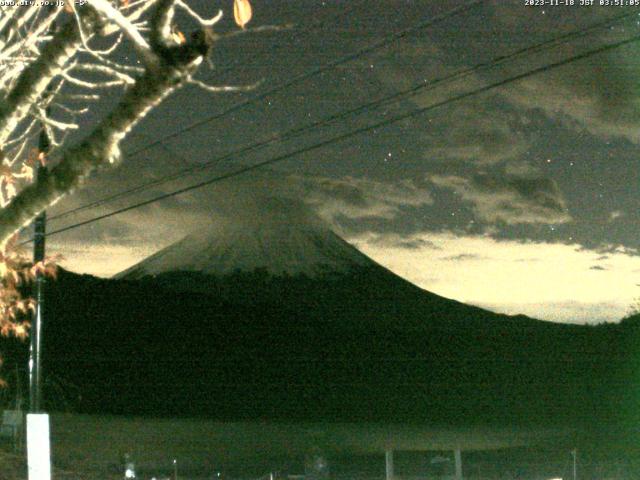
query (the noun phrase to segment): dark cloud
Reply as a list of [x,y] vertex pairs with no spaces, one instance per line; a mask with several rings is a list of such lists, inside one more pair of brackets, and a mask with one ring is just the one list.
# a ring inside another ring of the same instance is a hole
[[527,257],[529,258],[517,258],[513,260],[514,262],[519,263],[529,263],[540,262],[543,260],[540,258],[533,258]]
[[447,133],[435,135],[427,134],[425,141],[429,146],[425,152],[426,158],[443,158],[455,160],[461,160],[481,166],[492,165],[521,156],[529,146],[530,142],[518,126],[518,116],[485,99],[478,99],[455,105],[448,109],[446,118],[440,120],[440,129]]
[[292,176],[288,179],[293,190],[299,198],[302,198],[319,212],[324,217],[333,221],[340,216],[353,219],[372,218],[392,219],[398,215],[403,207],[416,207],[433,204],[433,200],[425,182],[420,182],[416,180],[404,180],[396,182],[385,182],[363,178],[346,177],[341,179],[315,176],[311,177]]
[[[622,136],[636,143],[640,142],[640,85],[637,81],[640,71],[640,58],[637,54],[637,44],[628,45],[591,56],[545,73],[533,76],[500,90],[510,102],[528,108],[539,109],[569,127],[581,131],[587,129],[594,134],[605,137]],[[611,23],[611,27],[593,31],[588,35],[562,45],[544,54],[528,58],[528,66],[542,65],[574,56],[580,53],[627,38],[637,29],[636,18],[629,18],[625,21]],[[559,17],[553,25],[550,20],[539,15],[530,16],[523,14],[512,17],[521,28],[528,28],[534,36],[550,35],[573,30],[579,25],[588,25],[611,16],[606,9],[593,8],[580,18],[572,19],[570,9],[553,13]],[[511,73],[525,64],[516,64]],[[499,12],[495,18],[502,18]]]
[[469,179],[456,176],[433,175],[429,178],[434,184],[442,188],[451,189],[465,201],[472,203],[475,214],[482,222],[493,223],[503,222],[507,224],[534,223],[553,224],[569,222],[571,218],[568,213],[565,202],[555,182],[549,178],[529,176],[524,177],[506,174],[497,174],[479,173],[474,175]]
[[442,260],[449,261],[455,261],[476,260],[482,260],[487,258],[485,257],[480,255],[472,254],[458,254],[458,255],[443,257]]
[[430,250],[442,250],[442,248],[433,242],[420,237],[412,236],[404,236],[396,234],[381,234],[380,233],[367,237],[367,243],[372,245],[388,247],[389,248],[399,248],[409,250],[421,250],[425,249]]
[[628,247],[620,244],[606,243],[602,243],[593,247],[576,247],[575,251],[594,251],[599,254],[598,260],[609,258],[609,255],[620,254],[630,256],[636,256],[640,255],[640,250],[636,249],[638,248]]
[[432,242],[423,239],[417,238],[412,239],[400,240],[394,243],[391,243],[390,246],[400,248],[414,250],[430,249],[431,250],[439,250],[442,248],[437,246]]
[[[428,115],[425,119],[418,120],[412,126],[416,134],[422,137],[420,141],[425,147],[424,154],[427,159],[439,159],[460,160],[480,165],[492,165],[520,156],[528,147],[530,143],[525,133],[519,113],[505,104],[500,97],[494,95],[489,97],[469,98]],[[449,46],[438,47],[430,42],[418,42],[397,53],[392,64],[394,68],[388,68],[381,71],[380,78],[395,90],[401,90],[451,75],[458,70],[454,65],[457,59],[451,57]],[[476,74],[466,74],[462,82],[447,82],[448,90],[445,96],[440,89],[427,88],[410,97],[408,102],[417,107],[428,107],[459,92],[464,92],[482,85],[482,81]],[[428,70],[428,80],[424,75],[424,70]],[[428,59],[428,67],[423,66]]]
[[[187,233],[204,225],[231,218],[240,221],[258,221],[264,218],[275,219],[282,214],[291,222],[327,222],[339,229],[351,222],[370,225],[373,231],[377,231],[374,225],[379,224],[386,229],[406,208],[430,205],[432,201],[427,182],[410,180],[384,182],[365,178],[346,177],[341,179],[318,176],[284,175],[276,171],[266,170],[238,177],[118,215],[70,232],[54,242],[68,243],[71,234],[76,248],[84,248],[88,245],[103,244],[122,246],[135,246],[150,244],[156,247],[176,241]],[[119,190],[125,179],[116,171],[111,175],[102,176],[100,182],[65,199],[50,215],[80,206]],[[115,202],[66,218],[64,222],[52,222],[51,228],[107,212],[123,204]],[[157,187],[146,193],[146,198],[171,191],[176,187],[175,183]],[[405,247],[419,248],[426,245],[408,242]],[[124,204],[132,200],[127,198]]]

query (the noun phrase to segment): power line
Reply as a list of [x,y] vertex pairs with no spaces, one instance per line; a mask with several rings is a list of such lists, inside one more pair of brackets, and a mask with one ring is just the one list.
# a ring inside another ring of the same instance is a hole
[[[452,9],[440,15],[424,21],[395,33],[386,38],[320,67],[294,77],[288,81],[262,93],[249,98],[221,112],[194,123],[184,128],[128,153],[129,156],[133,156],[161,144],[167,140],[181,135],[193,129],[222,117],[254,102],[265,98],[269,95],[285,89],[293,85],[381,48],[422,29],[440,22],[478,6],[483,0],[476,0],[464,5]],[[157,185],[157,181],[152,181],[143,186],[137,187],[121,194],[116,194],[64,212],[50,218],[50,222],[88,208],[93,208],[107,202],[125,195],[139,191],[149,186]],[[248,150],[243,149],[224,156],[224,160],[239,153],[243,153]],[[165,177],[159,180],[161,184],[165,181]],[[198,170],[200,166],[196,166],[193,171]],[[188,172],[180,173],[182,175]]]
[[[355,10],[359,7],[366,4],[369,0],[361,0],[360,5],[354,2],[348,6],[343,8],[338,14],[332,15],[324,19],[316,20],[310,24],[305,26],[306,28],[303,33],[307,35],[314,30],[323,27],[325,23],[330,22]],[[67,216],[78,211],[97,206],[103,203],[103,198],[88,205],[82,206],[69,211],[66,211],[51,217],[47,220],[52,221]],[[139,149],[129,153],[124,154],[133,156],[156,146],[161,146],[168,150],[164,143],[169,138],[173,138],[170,136],[155,140]],[[215,73],[219,75],[226,73],[237,67],[237,61],[232,64]],[[111,200],[120,196],[119,193],[104,200],[106,202]],[[182,158],[179,154],[169,151],[170,154]],[[223,116],[231,111],[223,112],[217,115]],[[257,58],[258,54],[254,54],[251,58]],[[248,103],[251,103],[252,99],[249,99]],[[174,132],[173,135],[180,132]]]
[[527,54],[536,53],[548,48],[552,48],[573,39],[585,36],[590,32],[619,21],[635,14],[624,13],[595,23],[577,31],[567,33],[537,44],[519,49],[509,54],[499,56],[491,60],[428,81],[422,82],[414,86],[345,111],[338,112],[329,116],[306,125],[290,129],[284,132],[279,132],[266,139],[233,151],[199,165],[192,166],[148,182],[63,212],[50,218],[49,221],[57,220],[86,209],[94,208],[110,202],[116,199],[126,197],[154,186],[173,181],[185,176],[211,167],[223,161],[238,155],[257,150],[278,142],[299,136],[306,131],[319,128],[351,115],[359,114],[373,108],[399,101],[417,94],[432,90],[443,83],[464,78],[473,73],[495,67]]
[[[240,175],[270,165],[281,162],[301,154],[309,152],[363,133],[423,114],[435,109],[500,87],[577,61],[639,41],[640,35],[599,47],[550,64],[545,65],[492,83],[416,110],[338,135],[333,137],[291,152],[248,166],[236,170],[159,196],[80,222],[49,232],[46,236],[51,236],[89,224],[144,206]],[[27,243],[31,240],[22,243]]]
[[428,27],[478,6],[484,0],[475,0],[453,9],[395,33],[381,40],[312,70],[295,76],[285,82],[256,95],[250,97],[218,113],[193,123],[181,129],[153,142],[128,153],[131,157],[154,147],[160,143],[173,138],[239,110],[246,106],[315,76],[363,56]]

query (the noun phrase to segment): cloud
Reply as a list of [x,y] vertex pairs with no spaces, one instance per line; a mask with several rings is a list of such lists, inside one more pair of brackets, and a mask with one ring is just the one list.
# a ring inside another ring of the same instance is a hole
[[522,314],[535,318],[558,322],[578,324],[599,324],[607,322],[618,322],[629,313],[630,305],[627,301],[604,301],[600,302],[586,301],[572,301],[568,300],[555,302],[491,303],[483,302],[473,303],[476,305],[494,311],[511,315]]
[[443,256],[442,260],[447,261],[461,261],[478,260],[482,260],[487,258],[484,256],[479,255],[475,254],[462,253],[460,254],[444,257]]
[[489,174],[485,173],[477,173],[468,179],[452,175],[433,175],[429,177],[430,181],[439,187],[451,189],[465,201],[472,203],[475,215],[481,220],[487,223],[494,223],[503,222],[510,225],[519,224],[533,224],[538,223],[549,224],[564,223],[571,220],[564,200],[556,184],[553,180],[543,177]]
[[[455,102],[419,117],[411,123],[411,130],[422,138],[418,140],[424,147],[424,156],[428,159],[462,161],[484,166],[493,165],[521,156],[529,147],[528,131],[519,113],[505,103],[501,96],[496,94],[477,98],[467,98],[461,102]],[[449,44],[438,46],[431,38],[429,41],[416,41],[395,52],[392,59],[385,54],[384,63],[386,68],[377,70],[379,79],[395,91],[405,91],[422,85],[426,88],[416,90],[405,102],[419,108],[427,108],[441,101],[482,86],[486,83],[476,73],[468,72],[455,81],[437,82],[438,79],[449,78],[466,69],[467,65],[456,65],[459,58]]]
[[[640,88],[637,79],[640,75],[640,58],[637,54],[637,45],[633,43],[576,61],[561,67],[522,80],[501,89],[501,93],[511,102],[522,107],[541,110],[548,116],[564,123],[567,127],[582,131],[586,129],[596,135],[607,138],[614,137],[624,137],[636,143],[640,143]],[[587,36],[559,46],[543,55],[529,59],[530,66],[549,64],[593,49],[599,46],[613,43],[629,36],[630,28],[622,29],[623,23],[619,23],[612,28],[602,29]],[[527,25],[536,34],[546,33],[550,26],[533,21]],[[595,19],[588,21],[583,18],[580,23],[586,24],[593,23]],[[634,18],[630,20],[632,29],[637,27]],[[520,24],[524,27],[525,18],[520,15]]]
[[[327,221],[337,227],[344,218],[354,221],[373,219],[387,222],[392,221],[406,208],[432,204],[432,199],[426,181],[403,180],[394,182],[383,182],[367,178],[346,177],[338,179],[319,176],[284,175],[276,171],[263,171],[239,177],[121,214],[52,238],[50,244],[52,250],[62,253],[67,259],[65,265],[73,270],[101,275],[111,275],[151,253],[178,240],[192,230],[226,219],[251,222],[267,219],[299,223]],[[121,189],[127,178],[117,174],[103,177],[100,183],[66,198],[51,214],[79,206]],[[115,202],[65,220],[69,223],[109,211],[121,205]],[[176,189],[176,184],[169,184],[146,193],[146,198]],[[100,260],[113,255],[118,259],[113,262]],[[133,199],[123,200],[125,205]]]
[[605,271],[608,269],[600,265],[595,265],[588,268],[591,270],[600,271]]
[[594,323],[619,320],[627,313],[628,307],[638,295],[637,283],[640,255],[632,256],[622,252],[610,253],[604,270],[591,270],[601,255],[598,250],[559,243],[498,240],[485,235],[462,235],[450,232],[430,232],[406,236],[409,241],[426,240],[437,248],[414,249],[398,247],[393,241],[385,242],[385,235],[366,234],[353,239],[361,249],[379,263],[421,287],[443,296],[472,304],[490,306],[494,310],[511,314],[524,313],[537,318],[558,321]]
[[[590,132],[603,137],[623,137],[640,144],[640,56],[635,42],[499,87],[493,95],[452,104],[445,108],[447,117],[442,116],[437,119],[447,133],[440,136],[429,135],[434,125],[426,125],[425,135],[436,143],[428,153],[449,158],[458,158],[485,163],[495,163],[519,155],[527,145],[527,131],[508,110],[498,105],[500,101],[520,112],[535,109],[573,129]],[[519,2],[491,1],[483,6],[483,28],[492,29],[495,35],[480,35],[469,41],[470,30],[449,31],[447,35],[433,35],[414,42],[385,62],[387,68],[379,70],[380,78],[395,90],[476,66],[478,62],[509,54],[523,47],[535,45],[613,17],[605,8],[563,9],[542,15],[542,9],[523,9]],[[550,48],[532,51],[490,69],[478,68],[456,81],[449,81],[435,89],[428,89],[410,100],[419,106],[426,106],[463,91],[469,91],[486,84],[570,58],[602,46],[628,38],[637,30],[637,17],[630,15],[623,21],[612,22],[608,28],[592,29],[587,36],[574,35],[571,41],[557,42]],[[463,135],[470,131],[468,139]]]
[[364,178],[347,177],[340,179],[317,176],[313,177],[291,177],[290,179],[300,195],[306,202],[312,206],[325,218],[334,220],[341,215],[353,219],[370,218],[374,217],[386,219],[391,219],[398,215],[403,207],[416,207],[433,204],[433,200],[426,183],[420,184],[413,180],[405,180],[397,182],[382,182]]
[[[640,250],[636,248],[624,246],[625,245],[610,243],[603,243],[593,247],[593,250],[598,252],[600,255],[599,259],[608,259],[612,254],[616,254],[632,256],[636,256],[640,254]],[[581,249],[588,250],[588,248],[580,246],[575,248]]]
[[76,272],[89,273],[103,277],[110,277],[154,253],[160,248],[151,243],[138,243],[133,247],[127,244],[113,243],[97,243],[73,241],[69,242],[56,242],[51,243],[51,250],[63,254],[63,259],[59,263],[62,267]]
[[430,146],[425,150],[425,156],[429,158],[441,158],[466,161],[480,166],[493,165],[521,156],[529,147],[530,142],[517,126],[518,122],[517,116],[512,113],[508,112],[485,100],[469,100],[464,103],[449,108],[446,118],[441,120],[441,128],[445,129],[447,134],[427,135],[426,143]]
[[370,236],[368,241],[373,244],[408,250],[440,250],[441,248],[430,241],[423,238],[415,237],[407,237],[392,233],[387,233],[383,234],[378,234],[374,236]]
[[[640,142],[640,84],[636,81],[640,74],[640,58],[637,54],[637,43],[633,42],[529,77],[499,88],[503,98],[518,107],[538,110],[568,127],[582,132],[586,129],[592,133],[604,137],[622,136],[636,143]],[[587,35],[575,35],[569,42],[556,42],[552,48],[546,48],[537,53],[530,51],[519,60],[509,62],[500,67],[481,74],[482,78],[493,81],[567,59],[595,49],[630,37],[637,28],[637,16],[629,15],[624,20],[612,21],[605,28],[604,21],[617,16],[602,8],[548,10],[546,15],[542,15],[542,9],[524,9],[515,2],[493,0],[485,9],[486,23],[511,39],[526,31],[526,44],[533,45],[564,34],[570,34],[581,28],[601,24],[601,28],[591,29]],[[489,45],[478,42],[478,46],[470,45],[471,59]],[[452,55],[447,61],[454,64],[457,60]]]

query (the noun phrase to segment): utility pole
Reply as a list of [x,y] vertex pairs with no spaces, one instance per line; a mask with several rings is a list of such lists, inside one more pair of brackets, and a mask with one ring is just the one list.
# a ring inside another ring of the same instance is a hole
[[[44,293],[46,279],[40,268],[36,270],[35,286],[33,294],[36,302],[30,333],[29,380],[29,412],[27,416],[27,436],[26,440],[27,452],[28,476],[29,480],[51,480],[50,431],[48,414],[42,411],[41,339],[42,326],[45,304]],[[42,211],[36,218],[34,224],[34,265],[45,260],[46,211]],[[39,137],[38,148],[36,182],[44,182],[48,174],[45,159],[50,149],[51,143],[46,127],[43,121]],[[56,28],[55,21],[49,29],[49,33],[54,33]],[[48,116],[50,110],[47,106],[44,114]],[[51,84],[47,88],[47,93],[51,92]],[[49,9],[56,8],[52,5]]]
[[[29,480],[51,480],[51,474],[49,416],[42,412],[41,357],[41,332],[45,303],[44,299],[45,277],[37,268],[35,281],[34,296],[36,303],[35,311],[30,332],[29,385],[29,413],[27,417],[27,450],[28,476]],[[34,224],[34,265],[45,260],[46,212],[44,211],[36,217]],[[44,163],[44,157],[50,149],[50,140],[43,124],[39,139],[38,165],[36,182],[45,181],[48,171]]]
[[577,448],[574,448],[571,452],[573,459],[573,480],[577,480]]
[[[34,296],[36,303],[31,330],[31,337],[29,367],[30,389],[30,413],[40,413],[42,405],[41,370],[41,334],[43,315],[45,305],[44,292],[46,277],[37,269],[35,281]],[[46,210],[36,217],[34,224],[34,251],[33,258],[34,264],[44,261],[45,255],[46,220]],[[50,147],[50,142],[44,127],[40,133],[38,146],[39,156],[46,155]],[[43,162],[39,162],[35,181],[40,182],[45,180],[49,172]]]

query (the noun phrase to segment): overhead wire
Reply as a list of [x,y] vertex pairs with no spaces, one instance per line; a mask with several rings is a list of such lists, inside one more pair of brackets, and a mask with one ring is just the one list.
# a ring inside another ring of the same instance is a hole
[[362,127],[269,159],[264,161],[240,168],[228,173],[217,176],[165,194],[112,211],[47,233],[48,237],[61,233],[129,211],[206,186],[256,170],[326,146],[400,121],[414,117],[455,102],[490,91],[514,82],[537,75],[580,60],[640,41],[640,34],[632,37],[592,49],[555,62],[532,69],[457,95],[415,110]]
[[[303,73],[260,94],[252,96],[244,101],[234,105],[227,109],[192,124],[169,135],[151,142],[127,154],[133,156],[163,143],[168,140],[184,134],[199,126],[220,118],[234,111],[301,82],[379,49],[420,30],[465,12],[479,5],[484,0],[475,0],[464,5],[456,7],[429,19],[396,32],[385,38],[319,67]],[[107,197],[53,216],[49,218],[50,222],[88,208],[94,208],[107,202],[128,195],[157,184],[158,181],[165,182],[165,177],[149,182],[143,186],[135,187],[129,191],[111,195]],[[235,155],[240,152],[234,152],[224,156],[225,160],[231,155]],[[188,172],[177,172],[182,176]],[[194,171],[199,169],[199,166],[195,166]],[[260,142],[261,147],[265,142]],[[259,148],[255,146],[250,149]]]
[[61,219],[81,211],[98,207],[117,199],[124,198],[155,186],[170,182],[216,165],[223,161],[239,155],[254,151],[282,141],[297,137],[308,131],[320,128],[351,115],[356,115],[378,107],[402,100],[418,94],[427,92],[446,82],[457,81],[477,72],[493,68],[528,54],[537,53],[557,46],[567,42],[584,36],[593,31],[612,24],[635,14],[625,13],[597,22],[579,30],[560,35],[537,44],[521,48],[506,55],[500,55],[488,61],[471,66],[431,80],[421,82],[416,85],[355,107],[351,109],[341,111],[305,125],[293,128],[283,132],[278,132],[266,139],[254,143],[212,159],[202,164],[195,165],[119,192],[107,196],[92,202],[62,212],[49,218],[49,222]]
[[249,105],[304,81],[375,51],[413,34],[423,29],[467,11],[480,5],[484,0],[474,0],[465,4],[449,10],[441,14],[424,20],[415,25],[405,28],[369,45],[309,71],[296,75],[284,82],[246,99],[220,112],[193,123],[181,129],[153,142],[127,153],[130,156],[136,155],[153,147],[164,141],[174,138],[201,126],[235,112]]

